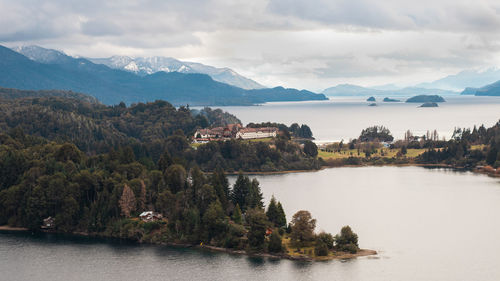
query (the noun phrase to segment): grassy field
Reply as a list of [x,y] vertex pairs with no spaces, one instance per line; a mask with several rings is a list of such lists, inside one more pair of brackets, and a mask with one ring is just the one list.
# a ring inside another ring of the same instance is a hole
[[[321,157],[326,160],[329,159],[338,159],[347,158],[351,156],[356,157],[366,157],[365,153],[361,151],[359,155],[356,149],[350,150],[344,150],[340,152],[330,152],[319,150],[318,153],[318,157]],[[391,158],[396,156],[400,149],[393,149],[386,148],[382,149],[378,149],[378,152],[371,155],[373,157],[386,157]],[[407,152],[406,157],[410,158],[414,158],[426,151],[426,149],[408,149]],[[385,154],[382,156],[381,151]]]

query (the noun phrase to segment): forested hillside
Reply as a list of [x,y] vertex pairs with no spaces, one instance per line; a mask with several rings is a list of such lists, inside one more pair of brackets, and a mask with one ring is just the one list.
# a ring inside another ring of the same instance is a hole
[[280,87],[265,89],[247,90],[215,81],[209,76],[205,74],[188,74],[176,72],[157,72],[143,77],[127,71],[113,69],[101,64],[95,64],[86,59],[60,55],[64,56],[51,63],[42,63],[34,61],[6,47],[0,46],[0,87],[40,90],[57,89],[70,90],[85,93],[95,97],[105,104],[117,104],[122,101],[128,104],[158,100],[166,100],[175,105],[249,105],[274,101],[326,100],[324,94],[318,94],[305,90],[287,89]]

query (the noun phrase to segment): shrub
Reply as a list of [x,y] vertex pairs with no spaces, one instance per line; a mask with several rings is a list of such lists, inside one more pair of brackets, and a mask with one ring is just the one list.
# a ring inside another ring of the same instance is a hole
[[328,254],[328,247],[325,243],[320,240],[316,242],[315,251],[316,256],[327,256]]
[[348,252],[352,254],[358,253],[356,252],[359,250],[358,246],[355,245],[351,243],[345,245],[343,245],[340,250]]
[[282,239],[280,235],[275,231],[272,231],[274,232],[270,235],[270,239],[268,247],[269,252],[275,253],[279,253],[283,251]]
[[318,244],[319,243],[323,243],[329,248],[327,249],[332,249],[334,246],[334,238],[331,233],[322,232],[318,234],[316,238]]

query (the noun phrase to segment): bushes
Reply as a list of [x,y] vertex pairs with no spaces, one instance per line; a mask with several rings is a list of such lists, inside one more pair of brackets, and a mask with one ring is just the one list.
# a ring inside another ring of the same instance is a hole
[[316,242],[315,251],[315,255],[318,256],[328,256],[328,246],[322,241],[320,240]]
[[282,239],[278,232],[276,231],[272,231],[274,232],[270,235],[270,239],[268,247],[269,252],[274,253],[279,253],[283,251]]
[[358,235],[352,231],[352,229],[348,226],[344,226],[341,230],[340,236],[338,233],[335,237],[336,247],[339,250],[343,251],[347,251],[351,253],[356,253],[359,248],[358,241]]

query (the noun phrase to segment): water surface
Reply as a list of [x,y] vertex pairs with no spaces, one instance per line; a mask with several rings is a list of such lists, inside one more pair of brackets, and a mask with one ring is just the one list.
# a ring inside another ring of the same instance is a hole
[[500,97],[450,96],[445,96],[446,102],[440,103],[438,108],[420,108],[418,103],[386,103],[378,101],[378,106],[370,107],[365,97],[355,98],[333,98],[328,101],[289,102],[269,103],[259,106],[236,106],[220,107],[241,119],[244,124],[251,122],[264,122],[271,121],[283,123],[289,125],[294,122],[301,124],[306,124],[310,126],[317,141],[324,142],[346,140],[358,137],[362,129],[374,125],[384,125],[390,129],[396,139],[402,139],[405,131],[410,130],[416,135],[423,135],[428,130],[437,130],[440,135],[449,139],[455,127],[467,127],[471,128],[475,125],[483,125],[490,127],[500,120]]

